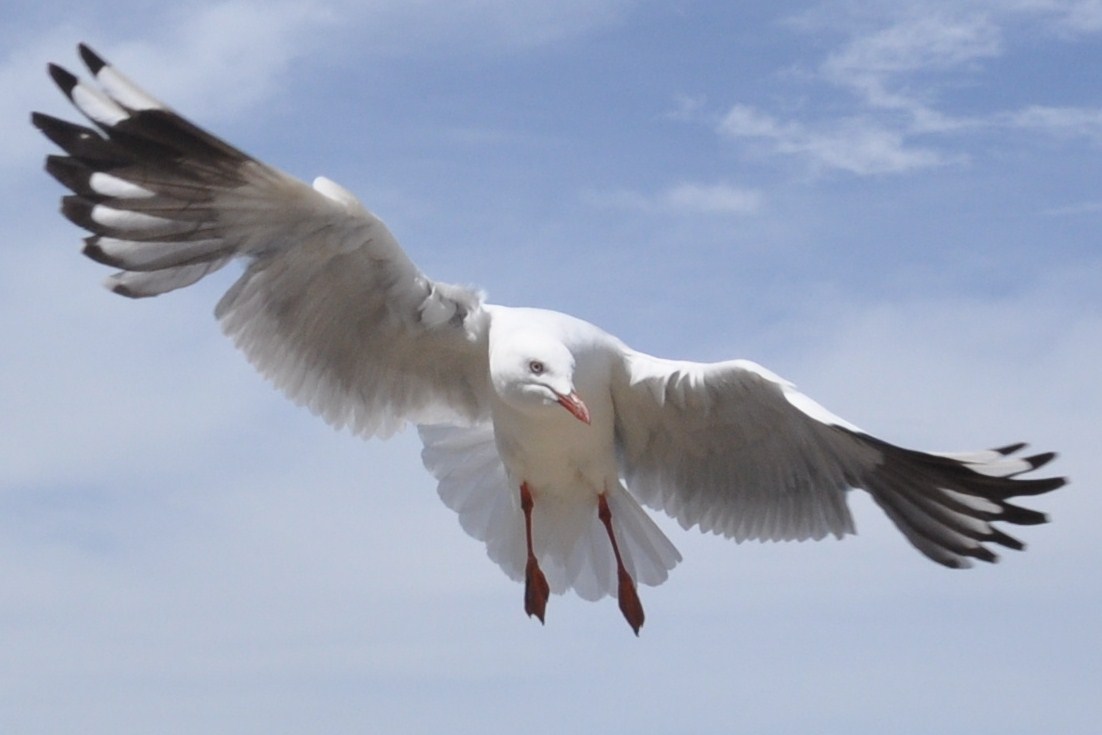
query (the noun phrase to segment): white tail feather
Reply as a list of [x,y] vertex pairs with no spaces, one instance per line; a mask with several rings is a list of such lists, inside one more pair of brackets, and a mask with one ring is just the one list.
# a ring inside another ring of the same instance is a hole
[[[519,499],[519,488],[512,487],[496,448],[492,425],[487,423],[468,427],[424,425],[418,427],[424,447],[422,461],[439,481],[438,491],[445,504],[459,514],[460,524],[467,533],[486,544],[489,557],[513,580],[523,581],[526,557],[525,522]],[[561,594],[572,588],[582,599],[593,600],[618,592],[615,560],[607,533],[598,516],[596,495],[568,500],[546,496],[538,498],[533,512],[533,545],[552,592]],[[654,586],[662,583],[681,558],[675,547],[625,488],[618,485],[607,492],[615,536],[627,571],[637,583]]]

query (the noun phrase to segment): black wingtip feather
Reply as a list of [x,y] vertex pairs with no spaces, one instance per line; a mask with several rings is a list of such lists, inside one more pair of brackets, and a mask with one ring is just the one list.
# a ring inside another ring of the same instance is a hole
[[118,295],[133,299],[146,298],[152,295],[133,291],[123,284],[119,283],[112,286],[109,290]]
[[89,184],[90,177],[92,173],[89,168],[75,159],[67,156],[49,155],[46,159],[45,170],[57,181],[75,193],[85,196],[93,196],[94,194]]
[[1025,544],[1016,538],[992,526],[988,540],[993,543],[996,543],[1004,547],[1014,550],[1021,551],[1025,549]]
[[69,143],[77,139],[83,131],[88,131],[88,129],[65,120],[38,112],[32,112],[31,119],[32,125],[45,135],[50,141],[69,152]]
[[[995,544],[1013,550],[1024,550],[1024,543],[991,525],[1001,523],[1029,526],[1047,523],[1050,518],[1044,513],[1008,502],[1011,498],[1043,494],[1064,486],[1069,481],[1064,477],[1022,479],[1021,475],[1047,465],[1057,456],[1055,452],[1045,452],[1022,458],[1025,468],[1014,472],[999,472],[999,458],[992,463],[994,473],[989,474],[968,461],[942,455],[934,455],[903,449],[871,437],[862,437],[865,441],[881,450],[886,458],[873,480],[864,486],[916,548],[935,562],[951,568],[966,568],[971,558],[991,563],[999,558],[984,544]],[[983,524],[973,529],[969,523],[957,523],[940,511],[939,506]],[[1016,443],[992,450],[1005,458],[1026,448],[1026,443]],[[971,538],[980,544],[979,549],[957,542],[955,535]],[[992,507],[970,501],[969,497],[990,502]],[[943,526],[947,533],[938,533],[938,526]]]
[[91,129],[41,112],[32,112],[31,120],[33,125],[53,142],[61,147],[66,148],[65,142],[83,132],[92,132]]
[[[76,158],[98,170],[109,170],[119,165],[135,163],[148,167],[173,167],[173,174],[185,178],[205,178],[223,184],[241,184],[240,167],[252,158],[248,155],[165,108],[131,111],[129,116],[110,125],[95,122],[102,132],[38,113],[32,115],[32,123],[54,142]],[[76,76],[56,64],[50,64],[47,69],[57,85],[75,105],[72,93],[79,82]],[[105,60],[85,45],[79,44],[80,55],[95,76],[108,65]]]
[[998,555],[993,552],[985,546],[980,545],[963,553],[973,558],[989,563],[997,563],[999,559]]
[[78,45],[78,52],[85,64],[93,75],[97,74],[108,64],[105,60],[93,51],[83,42]]
[[1040,468],[1053,460],[1057,457],[1057,453],[1051,451],[1024,458],[1024,460],[1031,465],[1031,470]]
[[1067,477],[1051,477],[1049,478],[1025,479],[1013,479],[1011,484],[1006,485],[1001,495],[1004,499],[1019,496],[1035,496],[1053,491],[1067,484]]
[[95,203],[80,195],[72,195],[61,198],[61,213],[73,223],[87,230],[96,231],[102,228],[92,219],[92,213]]
[[130,159],[127,153],[111,143],[93,129],[41,113],[32,113],[32,122],[46,137],[73,157],[89,165],[97,170],[106,171],[127,163]]
[[50,63],[47,68],[49,74],[57,86],[72,100],[72,90],[77,86],[78,82],[77,77],[62,67],[54,63]]
[[52,127],[53,123],[64,122],[59,119],[41,112],[31,112],[31,124],[43,133],[47,133],[48,128]]
[[1018,525],[1041,525],[1049,522],[1049,516],[1042,512],[1012,504],[1004,501],[1001,505],[1003,511],[997,520]]
[[82,250],[82,254],[94,261],[108,266],[120,268],[124,267],[123,263],[117,259],[107,254],[99,244],[100,235],[93,235],[84,239],[85,244]]

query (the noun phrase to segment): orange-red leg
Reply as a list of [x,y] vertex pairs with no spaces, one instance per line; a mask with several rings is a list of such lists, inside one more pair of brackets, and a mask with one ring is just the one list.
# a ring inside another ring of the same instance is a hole
[[598,512],[599,518],[605,527],[612,547],[617,566],[618,584],[618,601],[621,612],[637,636],[644,622],[644,612],[633,581],[624,566],[612,526],[611,521],[611,513],[605,494],[598,495]]
[[531,491],[526,483],[522,483],[520,488],[521,502],[521,507],[524,514],[527,546],[527,559],[525,575],[525,591],[524,595],[525,611],[529,617],[535,615],[544,624],[545,611],[550,592],[548,582],[539,566],[534,552],[532,532],[532,512],[534,503]]

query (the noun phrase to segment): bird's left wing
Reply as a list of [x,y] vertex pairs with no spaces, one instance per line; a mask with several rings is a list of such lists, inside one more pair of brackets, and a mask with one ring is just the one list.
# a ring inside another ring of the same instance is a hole
[[48,157],[46,170],[74,193],[63,199],[62,211],[71,221],[92,232],[83,251],[92,259],[122,269],[107,281],[113,291],[129,297],[153,296],[191,284],[237,257],[245,261],[246,271],[219,302],[216,313],[224,328],[258,369],[295,400],[331,422],[367,435],[389,433],[406,421],[477,420],[487,412],[486,314],[478,291],[431,281],[408,258],[384,224],[340,186],[321,178],[312,187],[255,159],[192,124],[133,84],[83,44],[79,50],[96,83],[87,85],[59,66],[50,65],[51,77],[95,127],[84,127],[36,112],[32,122],[68,155]]
[[758,365],[742,360],[708,364],[664,360],[628,351],[613,389],[622,469],[631,491],[651,506],[665,510],[686,527],[694,526],[737,539],[800,540],[855,532],[845,497],[847,488],[866,489],[917,549],[933,560],[950,567],[969,567],[972,559],[994,561],[997,557],[985,544],[992,543],[1019,550],[1024,545],[992,525],[997,522],[1028,525],[1046,522],[1043,514],[1008,502],[1012,497],[1047,492],[1064,484],[1064,478],[1025,479],[1018,477],[1047,463],[1055,455],[1014,456],[1024,445],[964,454],[933,454],[904,449],[872,437],[827,411],[788,383]]

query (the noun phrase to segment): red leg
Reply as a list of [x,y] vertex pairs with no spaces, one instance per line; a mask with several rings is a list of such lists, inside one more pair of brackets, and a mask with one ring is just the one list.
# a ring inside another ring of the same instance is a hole
[[527,483],[522,483],[520,489],[522,510],[524,514],[527,546],[527,559],[525,577],[525,592],[524,597],[525,611],[530,617],[534,615],[543,623],[546,605],[550,593],[549,586],[534,554],[532,534],[532,511],[534,503],[532,495]]
[[598,495],[598,512],[599,518],[604,525],[611,543],[617,567],[618,583],[618,596],[619,608],[627,621],[637,636],[644,621],[644,612],[633,581],[624,566],[611,523],[611,513],[605,494]]

